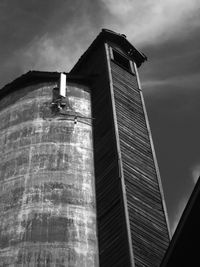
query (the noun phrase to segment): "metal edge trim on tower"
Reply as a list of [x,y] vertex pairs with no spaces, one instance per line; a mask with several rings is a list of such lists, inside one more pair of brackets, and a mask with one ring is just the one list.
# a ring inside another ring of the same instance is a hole
[[141,85],[139,76],[136,64],[134,61],[134,67],[136,75],[136,77],[140,93],[140,95],[142,103],[145,119],[146,124],[149,136],[151,147],[153,158],[157,176],[158,184],[159,186],[162,203],[163,208],[168,231],[169,239],[170,241],[171,239],[171,234],[169,221],[168,216],[167,209],[165,201],[163,188],[162,185],[160,173],[157,160],[155,149],[154,147],[152,135],[149,122],[148,116],[147,112],[143,95]]

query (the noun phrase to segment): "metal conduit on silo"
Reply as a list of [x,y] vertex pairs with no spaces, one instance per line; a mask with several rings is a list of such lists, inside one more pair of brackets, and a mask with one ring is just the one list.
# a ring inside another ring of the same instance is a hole
[[68,84],[67,99],[64,113],[62,115],[52,104],[53,89],[58,86],[57,82],[45,82],[23,87],[4,96],[0,101],[0,144],[1,148],[0,155],[0,266],[39,266],[98,267],[96,227],[96,217],[92,133],[91,106],[89,87],[76,84]]

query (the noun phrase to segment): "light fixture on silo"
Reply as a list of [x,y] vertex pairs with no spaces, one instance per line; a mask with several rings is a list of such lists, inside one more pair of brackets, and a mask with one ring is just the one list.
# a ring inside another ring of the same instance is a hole
[[60,83],[59,92],[60,96],[64,97],[65,99],[66,95],[66,74],[62,73],[60,73]]

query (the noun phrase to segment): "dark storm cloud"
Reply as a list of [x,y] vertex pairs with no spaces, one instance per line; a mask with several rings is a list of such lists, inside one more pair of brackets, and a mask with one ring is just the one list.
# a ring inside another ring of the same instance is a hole
[[191,37],[183,40],[175,40],[166,42],[162,44],[156,45],[149,45],[143,49],[145,53],[149,55],[149,61],[147,65],[142,69],[143,81],[146,87],[153,87],[153,82],[163,84],[171,81],[176,82],[176,80],[181,83],[179,78],[184,77],[188,79],[191,75],[193,80],[195,74],[198,74],[200,69],[200,63],[198,59],[200,56],[200,49],[199,45],[200,39],[199,34],[198,36],[199,28]]
[[[199,123],[200,105],[199,107],[200,93],[197,91],[192,93],[181,91],[180,88],[173,87],[170,95],[159,93],[158,90],[156,95],[147,94],[145,98],[152,131],[157,154],[158,161],[161,173],[162,180],[171,223],[172,224],[178,213],[177,208],[179,205],[181,199],[187,199],[194,186],[194,183],[192,175],[194,165],[200,163],[200,147],[199,142],[200,130]],[[164,88],[161,89],[166,91],[168,86]]]
[[199,38],[198,31],[194,31],[192,35],[185,39],[172,40],[158,45],[148,45],[143,48],[145,53],[149,55],[149,60],[140,70],[145,98],[155,145],[168,209],[172,230],[174,230],[180,215],[194,186],[194,181],[200,172],[200,147],[199,143],[200,129],[199,123],[200,115],[200,107],[199,103],[200,99],[200,64],[198,58],[200,57]]
[[[71,23],[75,20],[79,20],[80,16],[84,14],[88,14],[88,19],[92,21],[93,23],[98,25],[100,19],[98,15],[100,13],[98,1],[70,0],[61,0],[57,1],[53,0],[45,0],[41,1],[37,0],[3,0],[0,4],[0,34],[1,40],[4,40],[4,49],[15,49],[20,47],[28,42],[33,39],[34,36],[40,36],[46,33],[53,35],[62,28],[65,27],[67,22]],[[98,13],[93,11],[98,8]],[[68,27],[71,25],[67,25]]]
[[5,41],[1,43],[5,52],[11,52],[16,49],[24,45],[31,40],[36,35],[40,35],[47,29],[48,23],[54,15],[55,10],[59,10],[59,4],[64,3],[64,1],[58,1],[58,5],[55,1],[32,1],[18,0],[14,1],[10,0],[5,0],[0,2],[0,36],[2,41]]
[[[31,0],[27,1],[23,0],[6,0],[0,2],[0,29],[1,47],[0,51],[1,61],[0,86],[9,81],[9,77],[12,79],[21,73],[33,68],[44,69],[58,68],[59,60],[62,68],[65,63],[67,69],[67,55],[65,62],[62,63],[63,53],[76,55],[76,44],[77,46],[77,54],[80,54],[79,47],[85,48],[92,39],[102,24],[102,12],[106,13],[101,4],[98,0],[61,0],[57,1],[53,0]],[[36,57],[39,61],[36,63]],[[41,59],[42,52],[43,54]]]

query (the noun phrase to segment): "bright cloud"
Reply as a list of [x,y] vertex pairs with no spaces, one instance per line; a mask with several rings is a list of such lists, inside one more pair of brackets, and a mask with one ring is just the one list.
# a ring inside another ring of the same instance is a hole
[[173,37],[177,37],[179,38],[190,31],[195,27],[200,26],[200,21],[199,17],[200,11],[200,4],[199,0],[151,0],[101,0],[105,5],[111,14],[110,20],[107,22],[111,27],[114,26],[115,30],[125,33],[129,39],[134,39],[134,43],[151,43],[160,42]]
[[[37,37],[33,40],[25,47],[19,51],[16,51],[16,62],[21,65],[22,72],[26,72],[27,70],[32,69],[54,71],[69,71],[76,62],[80,56],[88,46],[88,38],[92,40],[91,36],[93,33],[91,25],[85,19],[81,26],[76,25],[76,23],[71,23],[70,27],[68,26],[64,27],[57,34],[52,36],[47,34],[45,34],[39,38]],[[89,44],[91,41],[89,39]],[[80,19],[78,22],[80,23]]]
[[171,224],[171,231],[172,235],[173,235],[179,222],[181,216],[186,205],[188,200],[185,198],[183,198],[179,203],[177,208],[176,215],[175,215]]
[[197,181],[200,176],[200,163],[198,164],[196,164],[192,169],[192,178],[194,183],[196,184]]
[[[179,203],[177,209],[176,215],[174,217],[172,222],[171,229],[172,234],[174,233],[179,222],[181,216],[183,212],[188,201],[188,199],[186,198],[182,198]],[[200,175],[200,164],[196,164],[191,170],[192,176],[192,178],[195,185]]]
[[[192,73],[194,74],[186,75],[180,75],[168,77],[164,79],[149,79],[142,81],[142,87],[144,90],[148,89],[146,93],[158,92],[156,91],[159,90],[159,91],[164,87],[173,88],[171,87],[176,86],[176,90],[179,88],[181,90],[184,88],[190,88],[190,92],[193,90],[199,90],[200,78],[199,73]],[[193,87],[191,87],[191,84],[193,84]],[[168,91],[169,93],[169,88]]]

